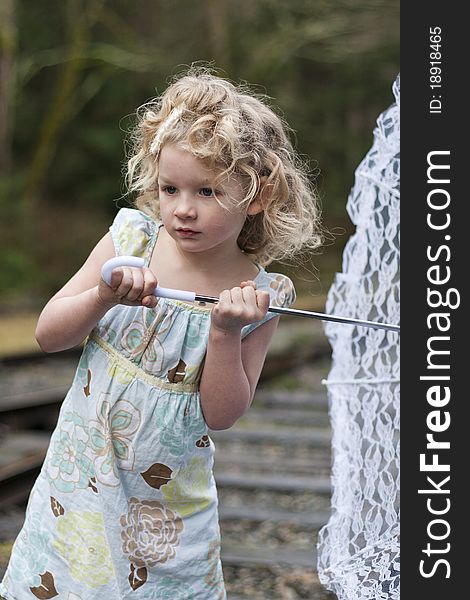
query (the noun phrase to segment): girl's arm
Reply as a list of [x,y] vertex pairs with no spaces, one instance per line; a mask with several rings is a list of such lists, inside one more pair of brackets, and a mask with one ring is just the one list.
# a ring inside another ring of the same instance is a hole
[[[245,338],[241,340],[241,329],[244,325],[263,319],[269,305],[269,294],[265,292],[254,292],[254,285],[250,282],[252,291],[244,295],[249,300],[244,302],[239,297],[225,303],[225,316],[219,316],[213,312],[222,306],[222,301],[213,309],[208,345],[200,387],[202,411],[209,428],[216,430],[230,428],[245,412],[251,404],[256,387],[265,359],[270,341],[278,325],[279,317],[275,317],[257,328]],[[226,298],[230,292],[222,292],[219,298]],[[257,311],[256,318],[253,317],[254,306]]]
[[115,256],[115,249],[109,232],[97,244],[82,267],[45,306],[39,317],[36,330],[36,340],[44,352],[55,352],[71,348],[79,344],[91,331],[108,310],[117,304],[155,306],[157,299],[153,296],[149,297],[157,283],[155,277],[149,269],[122,268],[113,270],[110,287],[101,278],[101,268],[105,261]]

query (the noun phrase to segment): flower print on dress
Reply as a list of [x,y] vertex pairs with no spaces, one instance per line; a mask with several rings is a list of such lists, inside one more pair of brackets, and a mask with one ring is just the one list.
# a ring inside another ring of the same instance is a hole
[[43,516],[37,512],[27,512],[25,525],[16,539],[7,571],[6,575],[11,581],[18,582],[23,582],[28,588],[41,586],[41,574],[47,572],[48,561],[50,554],[49,548],[53,536],[43,526]]
[[[168,319],[166,325],[162,322],[166,317],[157,306],[156,310],[142,309],[138,318],[130,322],[124,329],[122,334],[121,343],[122,348],[129,354],[129,359],[138,362],[142,369],[150,373],[159,373],[162,371],[165,358],[165,352],[159,337],[166,333],[171,323]],[[158,335],[155,334],[158,329]]]
[[[117,333],[115,329],[112,328],[107,325],[100,325],[93,328],[92,334],[101,339],[112,345],[113,345],[117,337]],[[92,347],[96,349],[94,345]]]
[[196,593],[194,589],[191,585],[168,576],[164,577],[158,581],[158,585],[156,589],[153,587],[145,592],[139,598],[142,600],[193,600]]
[[73,412],[67,412],[61,422],[60,428],[54,433],[51,439],[50,452],[46,466],[46,472],[49,479],[60,492],[73,492],[77,489],[87,489],[90,478],[94,477],[93,457],[89,443],[89,435],[81,416]]
[[195,384],[199,384],[202,374],[203,370],[204,362],[199,363],[201,364],[195,365],[187,365],[185,373],[185,383]]
[[[151,333],[142,321],[133,321],[124,329],[121,341],[122,347],[129,353],[129,357],[138,356],[143,358],[144,353],[146,366],[144,370],[155,371],[155,364],[158,358],[155,346],[150,343],[151,339]],[[163,349],[161,349],[160,360],[160,364],[157,370],[161,370],[163,362]]]
[[128,513],[120,517],[121,528],[122,549],[132,563],[136,566],[154,566],[159,563],[163,563],[175,557],[177,548],[184,526],[180,516],[156,500],[140,500],[132,496],[129,502]]
[[210,541],[207,558],[207,563],[209,568],[208,573],[205,578],[205,581],[209,587],[212,593],[217,594],[214,596],[210,596],[220,600],[225,600],[226,596],[223,578],[223,574],[220,559],[220,539],[217,538],[211,542]]
[[110,357],[107,357],[108,374],[110,378],[116,380],[119,384],[127,386],[134,380],[134,375],[130,371],[125,369],[117,362]]
[[132,211],[129,212],[125,210],[119,214],[112,231],[116,242],[121,254],[126,255],[130,255],[145,258],[148,243],[153,233],[155,223],[148,216],[141,213],[143,217],[136,227],[135,216]]
[[208,468],[206,460],[200,457],[193,457],[185,467],[179,471],[177,475],[162,488],[162,492],[165,503],[165,505],[174,510],[183,518],[203,511],[208,507],[212,500],[213,496],[211,486],[211,470]]
[[182,456],[195,445],[196,441],[200,439],[207,431],[207,426],[203,421],[195,420],[186,424],[180,420],[176,420],[166,424],[161,436],[161,443],[168,448],[169,452],[174,456]]
[[[184,347],[192,349],[202,346],[206,346],[207,335],[210,325],[210,319],[191,318],[187,328],[184,343]],[[196,313],[196,317],[198,316]]]
[[57,519],[57,537],[53,543],[54,547],[67,564],[71,577],[75,580],[91,588],[96,588],[105,584],[113,578],[115,574],[105,530],[102,513],[69,511]]
[[94,453],[94,465],[96,479],[104,485],[115,486],[119,484],[117,468],[130,471],[134,468],[135,454],[131,439],[140,427],[141,421],[141,415],[140,410],[127,400],[123,398],[119,399],[111,408],[107,393],[101,393],[97,406],[97,420],[91,421],[89,426],[90,444]]
[[207,433],[207,426],[203,420],[192,416],[190,413],[181,417],[170,411],[165,403],[161,403],[155,408],[154,417],[158,428],[162,430],[160,437],[161,444],[168,448],[170,454],[176,457],[183,456],[188,450],[192,449],[198,439]]
[[279,307],[292,305],[296,299],[294,287],[291,280],[286,276],[279,274],[270,282],[270,288],[275,290],[275,297],[271,298],[270,305]]

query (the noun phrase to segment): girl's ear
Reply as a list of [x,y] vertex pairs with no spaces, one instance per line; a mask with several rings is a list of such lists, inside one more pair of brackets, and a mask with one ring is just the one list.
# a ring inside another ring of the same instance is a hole
[[268,178],[267,176],[260,176],[260,182],[259,189],[257,194],[250,204],[247,210],[247,215],[253,216],[260,213],[264,210],[263,195],[264,190],[264,186]]

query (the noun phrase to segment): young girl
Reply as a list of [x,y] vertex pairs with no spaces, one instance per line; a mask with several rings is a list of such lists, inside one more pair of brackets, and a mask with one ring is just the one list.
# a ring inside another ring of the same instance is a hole
[[[64,600],[119,599],[213,600],[226,598],[221,565],[216,489],[212,472],[214,447],[207,430],[230,428],[250,405],[278,317],[267,311],[269,305],[290,306],[296,297],[291,281],[283,275],[266,272],[262,266],[320,244],[317,206],[312,188],[287,136],[283,121],[256,95],[202,69],[193,69],[173,82],[162,96],[140,108],[127,174],[130,190],[138,192],[137,209],[120,209],[108,233],[97,244],[82,267],[48,303],[39,317],[36,336],[43,351],[54,352],[75,346],[88,336],[73,383],[64,401],[41,473],[31,492],[24,525],[16,541],[0,592],[8,600],[57,597]],[[221,297],[217,305],[204,306],[152,296],[155,285]],[[102,263],[119,254],[145,258],[144,268],[115,268],[109,286],[100,278]]]

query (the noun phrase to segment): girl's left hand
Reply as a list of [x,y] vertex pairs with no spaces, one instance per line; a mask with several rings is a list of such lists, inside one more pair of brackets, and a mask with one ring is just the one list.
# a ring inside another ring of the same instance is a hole
[[219,301],[213,308],[211,314],[211,327],[224,333],[239,332],[246,325],[262,320],[268,311],[270,299],[269,293],[265,291],[257,291],[254,281],[245,281],[240,283],[240,287],[235,287],[230,290],[223,290],[219,296]]

